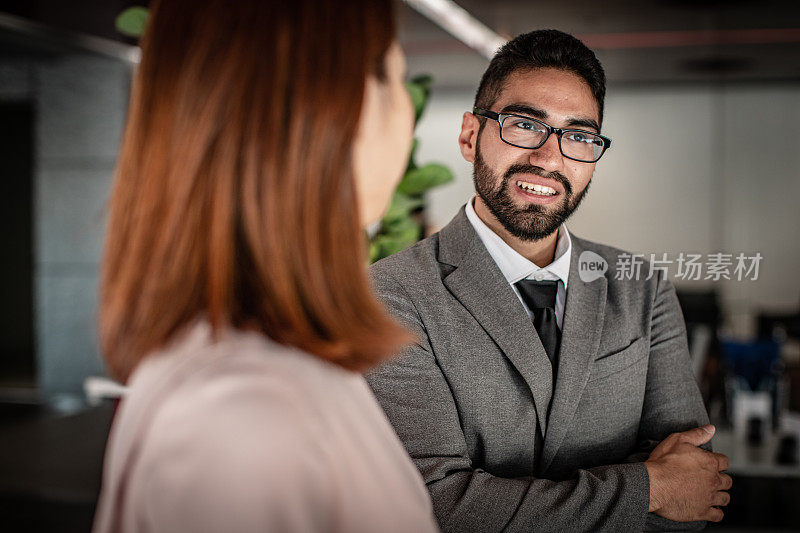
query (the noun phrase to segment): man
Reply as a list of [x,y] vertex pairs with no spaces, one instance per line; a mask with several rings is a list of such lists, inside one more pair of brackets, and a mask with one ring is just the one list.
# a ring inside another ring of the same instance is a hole
[[[594,54],[577,39],[555,30],[523,34],[500,49],[483,76],[472,113],[464,113],[459,143],[463,156],[474,165],[475,196],[440,233],[375,264],[371,271],[376,289],[394,313],[416,333],[420,341],[395,360],[368,376],[371,387],[428,485],[440,525],[444,531],[624,531],[703,528],[706,520],[720,521],[732,478],[719,472],[727,468],[727,457],[705,450],[713,432],[690,368],[684,324],[672,284],[660,273],[619,281],[614,274],[620,250],[571,236],[564,223],[586,194],[597,161],[611,143],[600,134],[606,78]],[[580,278],[579,262],[610,267]]]

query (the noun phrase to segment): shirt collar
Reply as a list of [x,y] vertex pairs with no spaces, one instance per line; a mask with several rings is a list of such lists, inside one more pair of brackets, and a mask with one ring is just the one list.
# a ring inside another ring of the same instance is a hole
[[557,243],[553,261],[547,266],[540,268],[517,252],[483,222],[474,210],[473,203],[475,195],[468,202],[465,208],[466,215],[487,250],[500,269],[506,280],[511,284],[531,276],[537,272],[542,271],[550,273],[563,282],[565,290],[567,288],[571,257],[571,239],[565,224],[559,225]]

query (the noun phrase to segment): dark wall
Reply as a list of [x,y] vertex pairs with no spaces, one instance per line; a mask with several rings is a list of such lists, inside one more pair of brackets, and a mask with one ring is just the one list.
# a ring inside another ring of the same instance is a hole
[[6,381],[21,382],[33,381],[35,374],[33,317],[33,205],[32,197],[33,169],[33,140],[32,136],[33,108],[30,102],[0,103],[0,181],[3,191],[0,195],[0,249],[2,254],[0,262],[0,339],[0,378]]
[[115,20],[117,15],[126,8],[132,6],[148,7],[150,0],[79,0],[75,1],[53,0],[0,0],[0,12],[6,13],[30,19],[51,27],[103,37],[129,43],[136,42],[116,32],[115,27]]

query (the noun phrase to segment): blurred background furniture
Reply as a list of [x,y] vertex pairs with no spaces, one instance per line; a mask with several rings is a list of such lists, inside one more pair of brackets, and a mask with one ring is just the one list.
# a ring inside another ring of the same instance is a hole
[[103,454],[114,407],[108,402],[90,408],[68,401],[62,405],[39,398],[6,392],[0,396],[0,529],[9,532],[86,532],[90,530],[100,486]]

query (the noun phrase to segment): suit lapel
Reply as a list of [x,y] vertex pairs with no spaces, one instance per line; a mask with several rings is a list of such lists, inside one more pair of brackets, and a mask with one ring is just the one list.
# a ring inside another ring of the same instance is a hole
[[444,284],[453,295],[464,306],[499,347],[521,375],[529,387],[535,403],[538,422],[543,434],[547,431],[547,412],[552,393],[552,367],[542,344],[527,314],[508,283],[473,229],[462,209],[452,222],[440,232],[440,249],[439,260],[457,268],[444,278]]
[[579,239],[573,236],[569,280],[564,313],[561,343],[559,353],[559,365],[544,444],[539,471],[544,474],[552,462],[569,428],[588,378],[590,365],[597,351],[602,332],[603,318],[607,288],[607,281],[605,277],[586,283],[581,280],[578,268],[579,257],[584,248]]

